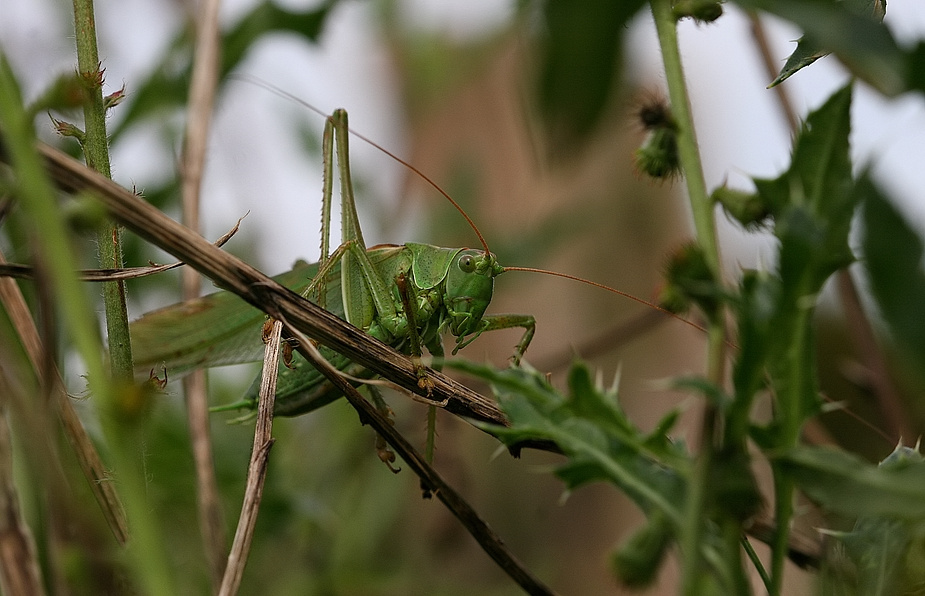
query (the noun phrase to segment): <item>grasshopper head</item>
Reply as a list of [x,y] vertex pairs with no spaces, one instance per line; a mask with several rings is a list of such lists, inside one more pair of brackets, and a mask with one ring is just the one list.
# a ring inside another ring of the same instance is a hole
[[461,338],[478,331],[479,324],[492,298],[494,277],[503,271],[493,254],[473,249],[464,249],[457,254],[450,265],[446,280],[444,301],[450,317],[449,329],[454,336]]

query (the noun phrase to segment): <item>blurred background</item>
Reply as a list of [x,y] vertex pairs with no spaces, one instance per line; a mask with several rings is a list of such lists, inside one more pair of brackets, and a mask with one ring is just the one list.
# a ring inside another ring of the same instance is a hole
[[[266,5],[237,0],[223,4],[227,71],[259,78],[327,112],[345,107],[353,128],[420,168],[463,205],[503,264],[542,267],[588,278],[650,300],[657,296],[664,260],[693,234],[681,181],[653,184],[633,169],[633,153],[646,134],[635,116],[642,103],[665,94],[657,43],[648,11],[640,11],[595,68],[574,74],[572,88],[551,90],[544,84],[549,48],[541,3],[476,0],[434,3],[426,0],[281,2],[272,19]],[[406,471],[394,477],[376,458],[371,430],[361,427],[347,403],[339,402],[303,418],[277,420],[268,483],[242,593],[301,594],[514,594],[519,592],[438,502],[421,500],[417,479]],[[270,274],[286,270],[296,258],[317,259],[320,223],[322,118],[257,84],[233,77],[224,82],[218,95],[203,190],[204,235],[215,239],[248,214],[227,249]],[[550,454],[528,452],[515,461],[485,434],[450,416],[440,417],[437,466],[532,570],[564,595],[621,592],[608,568],[607,555],[642,519],[627,499],[607,486],[592,485],[567,496],[550,471],[559,460]],[[677,437],[688,442],[697,400],[665,389],[669,378],[702,371],[702,336],[619,296],[563,280],[524,272],[500,277],[490,312],[533,313],[539,329],[526,359],[560,383],[573,357],[588,358],[607,384],[619,373],[623,404],[639,426],[649,430],[666,411],[680,404],[689,414]],[[110,114],[114,179],[178,217],[177,164],[184,124],[185,81],[190,63],[189,3],[128,0],[96,5],[100,52],[109,93],[124,85],[128,99]],[[749,191],[751,176],[774,177],[789,164],[790,132],[772,90],[746,15],[729,5],[715,24],[681,23],[681,43],[709,190],[724,183]],[[351,157],[366,243],[416,241],[448,246],[476,245],[476,235],[441,196],[387,155],[353,138]],[[164,521],[180,593],[206,593],[209,582],[197,526],[192,465],[179,386],[149,413],[147,474],[152,507]],[[924,230],[925,109],[917,96],[887,100],[860,84],[855,100],[852,145],[857,165],[871,165],[878,180]],[[49,0],[0,0],[0,41],[29,99],[74,67],[73,18],[66,4]],[[66,563],[53,583],[64,593],[119,593],[125,589],[115,548],[75,468],[69,494],[59,495],[62,514],[45,552]],[[847,374],[853,361],[835,300],[821,310],[820,338],[836,349],[826,350],[824,384],[878,427],[877,408]],[[217,468],[230,534],[237,519],[253,428],[213,416]],[[830,56],[784,83],[795,108],[803,116],[845,83],[849,75]],[[733,279],[742,268],[769,267],[771,236],[745,232],[719,215],[726,273]],[[833,414],[820,435],[826,440],[852,439],[850,447],[878,460],[891,450],[892,443],[843,414]],[[178,277],[169,275],[130,283],[131,317],[178,300]],[[894,0],[884,20],[901,42],[925,36],[925,9],[917,2]],[[460,356],[503,366],[519,336],[516,330],[484,335]],[[256,373],[254,366],[210,372],[212,403],[236,401]],[[399,395],[389,396],[400,429],[423,442],[424,408]],[[771,54],[781,66],[800,33],[779,20],[764,18]],[[576,98],[569,128],[544,125],[551,97]],[[129,265],[169,261],[165,254],[132,240]],[[674,593],[670,565],[651,593]],[[40,136],[58,145],[50,123],[39,119]],[[14,238],[1,236],[4,251],[23,255]],[[75,360],[68,376],[80,392],[80,362]]]

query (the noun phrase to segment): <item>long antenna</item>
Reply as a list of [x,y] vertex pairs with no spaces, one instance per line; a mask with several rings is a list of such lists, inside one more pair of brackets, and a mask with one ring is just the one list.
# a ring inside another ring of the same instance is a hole
[[[369,138],[349,127],[348,132],[357,138],[382,152],[405,167],[425,181],[446,199],[463,217],[474,231],[486,253],[491,252],[483,236],[474,222],[457,202],[433,180],[410,163]],[[229,75],[229,79],[242,81],[258,86],[296,103],[329,120],[330,115],[302,99],[275,85],[253,75],[236,73]]]
[[502,272],[515,271],[519,271],[544,274],[579,282],[611,292],[663,313],[688,325],[702,332],[707,333],[706,328],[669,310],[659,305],[628,293],[603,284],[573,275],[564,273],[536,268],[526,267],[504,267]]

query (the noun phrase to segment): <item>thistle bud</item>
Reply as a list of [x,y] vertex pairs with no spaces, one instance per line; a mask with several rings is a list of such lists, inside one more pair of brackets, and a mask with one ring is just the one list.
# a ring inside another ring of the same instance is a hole
[[680,175],[681,169],[677,143],[677,132],[671,128],[659,128],[649,132],[642,145],[635,151],[635,165],[638,170],[653,178],[661,180],[670,179]]
[[672,255],[665,268],[665,276],[666,284],[659,298],[660,304],[667,310],[676,313],[682,313],[688,310],[692,304],[699,306],[706,316],[711,320],[718,315],[721,294],[721,290],[714,278],[702,249],[698,244],[692,242],[683,246]]
[[121,103],[125,98],[125,88],[123,84],[123,87],[116,91],[104,97],[104,106],[106,110],[113,108]]
[[664,97],[658,94],[651,94],[640,103],[636,113],[637,117],[643,128],[647,131],[651,131],[665,128],[672,129],[676,129],[676,125],[673,118],[670,107]]
[[669,107],[663,97],[653,95],[642,102],[637,112],[637,117],[643,128],[647,131],[647,135],[641,146],[635,151],[635,163],[638,170],[653,178],[662,180],[672,178],[680,174],[681,170],[677,146],[677,128]]

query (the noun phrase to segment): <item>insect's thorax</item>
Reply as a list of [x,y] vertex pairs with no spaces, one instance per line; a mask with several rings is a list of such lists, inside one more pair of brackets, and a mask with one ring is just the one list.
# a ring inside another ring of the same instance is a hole
[[[413,326],[422,343],[429,346],[438,341],[437,335],[446,330],[458,338],[477,333],[493,293],[493,279],[501,270],[492,254],[473,249],[452,249],[420,244],[409,244],[403,247],[391,247],[370,257],[382,279],[388,280],[396,318],[387,321],[376,317],[367,331],[372,335],[401,349]],[[407,295],[403,297],[402,286]]]

